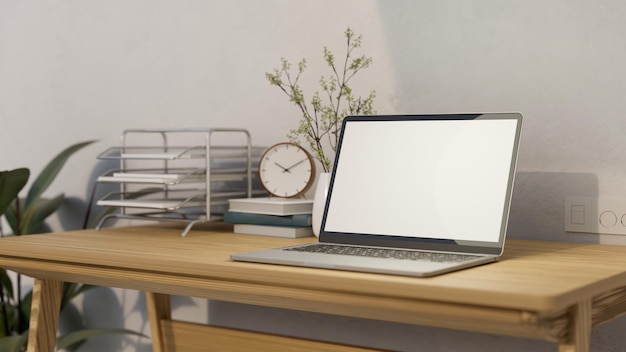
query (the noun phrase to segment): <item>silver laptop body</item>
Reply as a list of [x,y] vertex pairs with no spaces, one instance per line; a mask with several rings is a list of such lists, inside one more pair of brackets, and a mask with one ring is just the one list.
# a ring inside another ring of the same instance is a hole
[[496,261],[503,252],[523,116],[518,113],[484,113],[479,114],[400,115],[380,116],[349,116],[344,119],[324,211],[318,243],[233,254],[231,260],[424,277],[435,275]]

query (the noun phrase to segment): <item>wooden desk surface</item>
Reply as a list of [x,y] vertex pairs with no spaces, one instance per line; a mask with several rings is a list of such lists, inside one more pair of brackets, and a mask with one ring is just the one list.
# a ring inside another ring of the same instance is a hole
[[[417,278],[231,261],[228,256],[233,253],[314,241],[314,238],[290,239],[232,234],[232,226],[215,222],[205,230],[194,230],[184,238],[180,236],[181,228],[151,227],[113,228],[5,238],[0,240],[0,266],[38,278],[87,283],[96,285],[128,288],[160,293],[203,297],[237,302],[403,322],[447,326],[444,307],[456,306],[454,316],[465,315],[469,319],[465,323],[460,320],[451,327],[484,331],[498,329],[498,320],[535,323],[546,313],[557,314],[580,302],[626,286],[626,247],[593,244],[514,240],[507,241],[503,258],[499,262],[430,278]],[[469,318],[479,312],[494,325],[485,329],[473,327]],[[400,317],[401,312],[421,312],[408,317]],[[441,323],[431,323],[434,316],[441,316]],[[560,329],[552,321],[548,330]],[[560,332],[552,339],[560,339],[564,334]],[[536,315],[524,318],[525,311]]]
[[581,296],[592,296],[626,284],[626,247],[591,244],[516,240],[507,241],[503,258],[500,262],[431,278],[418,278],[272,265],[234,262],[228,258],[231,253],[310,242],[314,238],[290,239],[232,234],[230,225],[217,224],[208,231],[193,231],[185,238],[180,237],[180,228],[167,229],[155,227],[115,228],[97,231],[93,230],[4,238],[0,244],[0,266],[10,267],[11,258],[41,261],[40,270],[53,263],[67,263],[98,267],[119,267],[136,271],[160,272],[183,276],[192,276],[231,281],[269,283],[279,286],[392,296],[404,298],[533,310],[551,310],[563,308],[579,300]]

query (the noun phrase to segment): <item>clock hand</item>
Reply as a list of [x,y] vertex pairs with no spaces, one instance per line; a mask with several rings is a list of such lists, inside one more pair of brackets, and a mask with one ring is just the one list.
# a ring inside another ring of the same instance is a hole
[[281,165],[276,162],[273,163],[278,166],[282,169],[283,169],[283,173],[286,172],[290,172],[289,168],[285,168],[285,167]]
[[285,171],[290,172],[290,168],[291,169],[296,166],[302,163],[308,159],[304,159],[292,165],[285,170]]

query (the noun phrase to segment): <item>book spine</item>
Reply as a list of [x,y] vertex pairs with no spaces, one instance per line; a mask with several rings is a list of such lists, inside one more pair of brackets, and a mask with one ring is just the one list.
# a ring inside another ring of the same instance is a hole
[[311,226],[312,221],[311,218],[311,214],[302,214],[281,216],[277,215],[272,215],[226,211],[224,214],[224,222],[236,224],[236,223],[247,224],[261,225],[291,227],[302,227]]
[[240,224],[234,224],[233,232],[237,234],[259,235],[276,237],[293,238],[308,237],[313,236],[312,227],[296,227],[276,226],[272,226],[248,224]]

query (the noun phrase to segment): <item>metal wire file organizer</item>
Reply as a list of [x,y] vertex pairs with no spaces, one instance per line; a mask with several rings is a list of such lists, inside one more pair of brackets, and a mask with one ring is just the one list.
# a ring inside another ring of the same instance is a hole
[[[114,219],[130,219],[181,222],[187,223],[182,233],[183,238],[195,224],[222,219],[230,198],[250,197],[264,193],[257,179],[256,170],[259,158],[265,148],[252,146],[250,134],[246,129],[232,128],[195,128],[191,129],[130,129],[122,131],[120,146],[109,148],[99,155],[98,160],[119,160],[119,168],[109,170],[97,178],[92,190],[85,219],[85,228],[88,223],[93,203],[108,209],[95,228],[99,229],[108,221]],[[119,190],[110,192],[95,201],[98,187],[103,184],[119,184]],[[229,144],[217,144],[216,139],[229,141]]]

